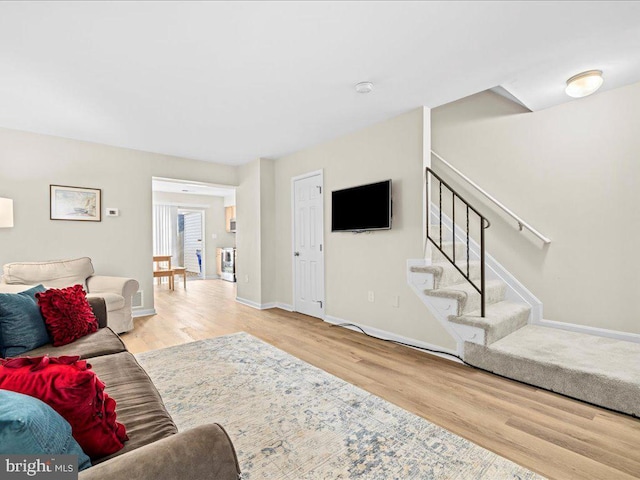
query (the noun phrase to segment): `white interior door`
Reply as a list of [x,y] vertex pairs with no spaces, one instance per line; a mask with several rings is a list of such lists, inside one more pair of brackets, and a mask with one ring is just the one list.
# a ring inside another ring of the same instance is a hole
[[293,179],[293,232],[294,310],[301,313],[324,319],[324,267],[323,234],[324,229],[322,172],[315,173]]
[[202,212],[193,212],[184,212],[184,266],[188,272],[196,273],[199,277],[204,278],[204,267],[203,216]]

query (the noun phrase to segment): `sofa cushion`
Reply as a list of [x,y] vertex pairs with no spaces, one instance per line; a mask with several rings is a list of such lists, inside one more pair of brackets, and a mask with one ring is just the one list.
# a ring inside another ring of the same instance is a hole
[[102,292],[104,293],[87,293],[87,298],[104,298],[106,305],[108,313],[109,312],[121,309],[125,306],[125,300],[123,296],[115,293]]
[[86,278],[94,274],[94,269],[90,258],[86,257],[76,259],[41,262],[16,262],[5,264],[3,268],[4,276],[4,281],[8,284],[42,284],[48,288],[61,288],[79,284],[86,288]]
[[0,356],[4,357],[18,355],[45,344],[50,341],[41,312],[36,302],[35,295],[45,291],[44,286],[40,285],[19,293],[0,293]]
[[105,385],[92,370],[85,360],[80,360],[76,357],[20,357],[0,361],[0,388],[14,391],[38,398],[49,405],[71,424],[73,436],[80,445],[85,453],[91,457],[102,457],[116,452],[121,449],[127,437],[124,425],[116,421],[116,402],[104,390]]
[[99,297],[91,298],[87,297],[87,301],[88,301],[91,307],[92,311],[98,322],[98,328],[103,328],[107,326],[107,312],[106,303],[104,299]]
[[[177,433],[177,429],[165,407],[159,394],[149,377],[133,356],[128,351],[116,354],[98,357],[91,359],[92,368],[106,384],[109,394],[118,400],[118,420],[126,425],[129,438],[124,448],[115,454],[119,455]],[[115,455],[100,459],[94,459],[94,463],[103,461]]]
[[81,359],[88,359],[99,356],[126,351],[126,347],[118,335],[117,335],[109,328],[103,328],[95,332],[83,337],[70,344],[59,347],[54,347],[50,343],[30,351],[24,353],[23,356],[39,356],[48,355],[53,357],[78,355]]
[[98,322],[87,300],[85,291],[80,284],[60,289],[50,289],[44,292],[36,293],[36,298],[40,307],[46,326],[55,347],[61,346],[72,342],[90,333],[98,331]]
[[90,459],[82,450],[72,435],[70,424],[49,406],[37,398],[7,390],[0,390],[0,454],[7,455],[36,455],[41,454],[64,455],[78,455],[78,469],[83,470],[91,466]]

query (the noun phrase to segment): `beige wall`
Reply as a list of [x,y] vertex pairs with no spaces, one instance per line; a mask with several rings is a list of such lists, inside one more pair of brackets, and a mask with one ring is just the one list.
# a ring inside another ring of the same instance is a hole
[[237,297],[242,301],[265,308],[273,305],[276,300],[275,283],[276,274],[275,267],[275,243],[276,213],[275,209],[274,176],[275,169],[273,160],[260,158],[239,168],[240,185],[236,192],[237,246]]
[[235,234],[226,232],[224,198],[220,197],[188,194],[161,192],[153,192],[153,203],[163,204],[167,204],[190,209],[202,210],[204,214],[205,236],[204,242],[205,246],[205,274],[207,278],[216,278],[216,248],[231,247],[235,246]]
[[[152,199],[151,182],[153,176],[173,178],[237,186],[237,168],[79,141],[0,128],[0,196],[14,198],[15,228],[0,229],[0,264],[15,261],[32,261],[87,256],[92,258],[97,272],[102,274],[129,276],[139,280],[143,289],[146,309],[153,308],[152,281]],[[102,206],[120,208],[120,217],[103,217],[102,222],[50,221],[49,216],[49,184],[102,188]]]
[[237,258],[236,268],[237,284],[237,297],[259,305],[262,304],[261,285],[261,270],[260,207],[261,201],[260,188],[261,184],[260,173],[260,159],[238,167],[239,177],[239,186],[236,191],[236,219],[237,231],[236,236]]
[[522,108],[490,92],[481,93],[432,110],[432,141],[433,149],[553,241],[546,249],[528,233],[518,231],[513,222],[466,188],[434,159],[434,167],[462,189],[465,195],[476,199],[493,224],[487,231],[487,250],[543,302],[546,319],[640,334],[640,304],[634,300],[638,294],[640,263],[636,244],[640,236],[640,209],[638,205],[640,178],[640,83],[606,92],[534,113],[526,113]]
[[277,271],[276,254],[276,244],[277,240],[276,231],[275,179],[275,165],[273,161],[268,159],[260,159],[261,176],[260,195],[260,209],[261,253],[261,282],[262,286],[261,299],[261,304],[270,304],[277,301],[276,280]]
[[[312,171],[323,169],[324,175],[326,312],[328,316],[369,326],[403,336],[449,348],[455,348],[454,342],[432,316],[406,283],[406,260],[423,256],[422,227],[423,108],[421,108],[332,141],[276,160],[275,165],[276,243],[276,277],[278,302],[293,305],[291,227],[291,178]],[[330,232],[331,206],[330,191],[391,178],[393,182],[393,228],[388,231],[378,231],[367,234],[335,233]],[[395,295],[400,297],[400,308],[391,306]],[[367,291],[374,291],[375,302],[371,303],[367,298]]]

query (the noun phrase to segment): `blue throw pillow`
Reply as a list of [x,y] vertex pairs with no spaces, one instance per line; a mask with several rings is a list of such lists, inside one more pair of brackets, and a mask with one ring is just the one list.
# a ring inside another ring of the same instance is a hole
[[16,356],[50,342],[45,323],[34,295],[47,289],[40,285],[19,293],[0,293],[0,356],[5,357]]
[[77,455],[79,471],[91,466],[90,460],[73,437],[70,424],[49,406],[37,398],[6,390],[0,390],[0,454],[33,455],[39,454],[64,455]]

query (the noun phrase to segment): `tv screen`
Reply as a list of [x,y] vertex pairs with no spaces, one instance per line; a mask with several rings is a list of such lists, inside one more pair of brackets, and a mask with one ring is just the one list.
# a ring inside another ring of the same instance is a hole
[[349,188],[332,192],[332,231],[361,231],[390,229],[392,213],[391,200],[391,179],[380,182]]

